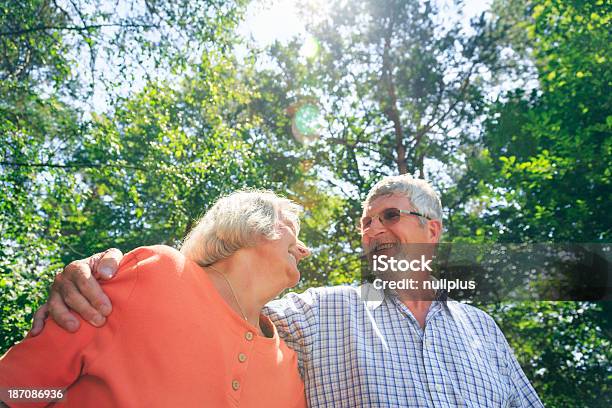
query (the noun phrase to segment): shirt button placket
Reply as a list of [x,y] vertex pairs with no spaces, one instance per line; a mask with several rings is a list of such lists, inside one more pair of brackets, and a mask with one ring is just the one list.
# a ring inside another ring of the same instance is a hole
[[423,356],[426,363],[425,368],[428,381],[428,387],[432,401],[435,406],[446,406],[446,402],[443,393],[444,389],[442,384],[438,383],[439,379],[437,375],[438,368],[437,361],[438,356],[436,356],[433,346],[431,324],[426,327],[422,341],[422,346]]
[[246,363],[248,359],[248,355],[251,350],[253,346],[254,334],[252,331],[245,331],[244,334],[245,343],[243,345],[244,349],[236,355],[237,363],[234,367],[233,372],[234,379],[231,381],[231,387],[234,393],[234,397],[238,402],[240,397],[241,391],[241,380],[244,380],[244,376],[248,368]]

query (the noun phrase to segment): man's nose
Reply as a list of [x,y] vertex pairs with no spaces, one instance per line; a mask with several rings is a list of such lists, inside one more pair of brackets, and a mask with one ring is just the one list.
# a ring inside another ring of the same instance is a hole
[[311,251],[310,250],[302,241],[298,240],[296,246],[299,258],[298,261],[302,259],[311,255]]

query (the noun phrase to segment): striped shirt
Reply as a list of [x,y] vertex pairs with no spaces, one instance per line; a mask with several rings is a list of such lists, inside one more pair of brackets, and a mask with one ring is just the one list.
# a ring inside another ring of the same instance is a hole
[[276,325],[281,336],[298,354],[299,368],[305,382],[307,399],[310,407],[491,407],[539,407],[543,406],[514,356],[502,332],[491,317],[477,308],[441,297],[432,302],[423,330],[411,312],[394,294],[375,289],[370,283],[360,287],[341,286],[310,289],[301,294],[290,293],[281,299],[269,303],[264,311]]

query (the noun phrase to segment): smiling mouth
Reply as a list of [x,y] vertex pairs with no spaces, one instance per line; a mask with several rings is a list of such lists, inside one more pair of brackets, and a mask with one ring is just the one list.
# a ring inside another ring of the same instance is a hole
[[372,251],[374,253],[382,251],[388,249],[396,247],[396,244],[394,243],[383,243],[375,245]]

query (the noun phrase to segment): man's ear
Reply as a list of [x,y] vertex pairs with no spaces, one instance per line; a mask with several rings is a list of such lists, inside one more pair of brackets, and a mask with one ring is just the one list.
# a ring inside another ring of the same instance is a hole
[[441,220],[430,220],[427,225],[428,233],[428,237],[430,241],[430,243],[438,243],[441,237],[442,231],[442,224]]

